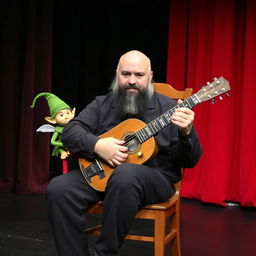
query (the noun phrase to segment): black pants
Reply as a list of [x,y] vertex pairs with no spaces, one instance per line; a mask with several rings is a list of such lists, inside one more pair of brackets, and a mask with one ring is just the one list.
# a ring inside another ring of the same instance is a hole
[[47,196],[49,215],[54,234],[57,249],[60,256],[89,256],[86,236],[84,232],[85,226],[85,211],[91,205],[100,200],[104,200],[103,229],[95,248],[99,256],[111,256],[118,255],[118,251],[129,229],[136,214],[142,205],[165,201],[175,193],[173,187],[167,180],[158,170],[141,165],[129,164],[125,163],[117,167],[110,176],[105,192],[100,192],[95,190],[87,184],[79,170],[72,171],[67,174],[58,176],[51,180],[47,190]]

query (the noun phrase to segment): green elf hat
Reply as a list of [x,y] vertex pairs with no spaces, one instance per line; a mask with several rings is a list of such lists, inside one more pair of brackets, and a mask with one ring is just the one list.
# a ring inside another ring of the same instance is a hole
[[71,109],[69,105],[68,105],[58,97],[55,95],[51,93],[45,92],[41,92],[43,93],[39,93],[34,99],[32,103],[31,108],[34,108],[36,102],[38,98],[43,97],[43,95],[46,99],[48,103],[50,111],[51,118],[54,118],[56,114],[60,111],[64,109]]

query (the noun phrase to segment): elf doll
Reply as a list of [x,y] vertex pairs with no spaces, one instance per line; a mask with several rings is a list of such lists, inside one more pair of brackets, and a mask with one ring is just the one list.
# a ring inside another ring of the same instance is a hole
[[58,97],[51,93],[46,92],[42,92],[37,95],[34,99],[30,108],[34,108],[36,101],[41,97],[45,97],[48,103],[49,108],[50,112],[50,117],[45,117],[45,120],[49,123],[55,125],[54,126],[47,124],[40,126],[36,131],[47,132],[53,132],[51,139],[51,143],[54,147],[53,149],[52,156],[58,156],[62,159],[63,167],[63,172],[64,174],[68,172],[67,158],[70,153],[65,149],[61,140],[61,134],[64,127],[75,115],[75,108],[71,109],[69,105],[68,105]]

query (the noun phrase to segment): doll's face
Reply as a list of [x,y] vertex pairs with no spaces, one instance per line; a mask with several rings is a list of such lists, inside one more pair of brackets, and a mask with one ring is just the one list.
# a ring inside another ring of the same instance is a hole
[[63,126],[64,126],[74,117],[74,113],[70,110],[72,109],[64,109],[60,111],[55,115],[55,117],[54,118],[56,122],[56,124]]

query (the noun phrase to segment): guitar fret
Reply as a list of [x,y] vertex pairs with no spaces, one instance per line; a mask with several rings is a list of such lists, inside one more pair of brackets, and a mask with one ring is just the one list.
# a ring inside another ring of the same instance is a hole
[[144,137],[142,132],[142,128],[141,130],[138,131],[140,132],[138,132],[140,136],[141,140],[142,143],[144,141]]
[[170,117],[170,122],[172,119],[172,115],[175,111],[175,110],[177,107],[174,108],[168,111],[168,113]]
[[144,128],[149,137],[153,136],[152,135],[152,131],[151,133],[150,128],[149,126],[145,126]]
[[144,130],[144,128],[140,130],[143,136],[144,141],[146,141],[148,139],[148,135],[147,134]]
[[136,132],[137,137],[140,143],[144,142],[143,141],[143,139],[141,135],[140,130]]
[[160,128],[156,120],[154,120],[153,122],[154,128],[155,126],[157,133],[160,129]]
[[158,119],[160,124],[161,124],[162,128],[166,126],[167,125],[164,120],[163,117],[164,116],[160,116]]
[[157,133],[158,132],[156,127],[153,120],[151,123],[152,130],[153,128],[154,133]]
[[136,132],[136,136],[137,136],[139,142],[141,143],[142,142],[142,138],[140,132],[140,130]]
[[162,125],[159,118],[157,118],[156,121],[157,125],[160,131],[163,127]]
[[197,96],[198,95],[193,95],[189,98],[191,101],[192,104],[193,102],[192,107],[193,107],[199,103],[200,103],[200,101]]
[[151,121],[149,124],[149,125],[154,135],[157,131],[155,131],[155,129],[153,128],[155,128],[152,123]]
[[166,124],[167,125],[170,123],[165,114],[163,114],[162,117],[164,120],[165,118]]
[[164,113],[165,118],[167,119],[170,124],[171,120],[171,117],[168,111]]
[[158,117],[156,120],[157,125],[160,131],[162,128],[163,128],[161,123]]
[[198,100],[196,96],[193,95],[187,99],[183,102],[184,107],[190,108],[191,110],[197,103],[198,105]]
[[187,100],[183,102],[184,107],[188,108],[192,108],[191,105],[190,105],[188,100]]

